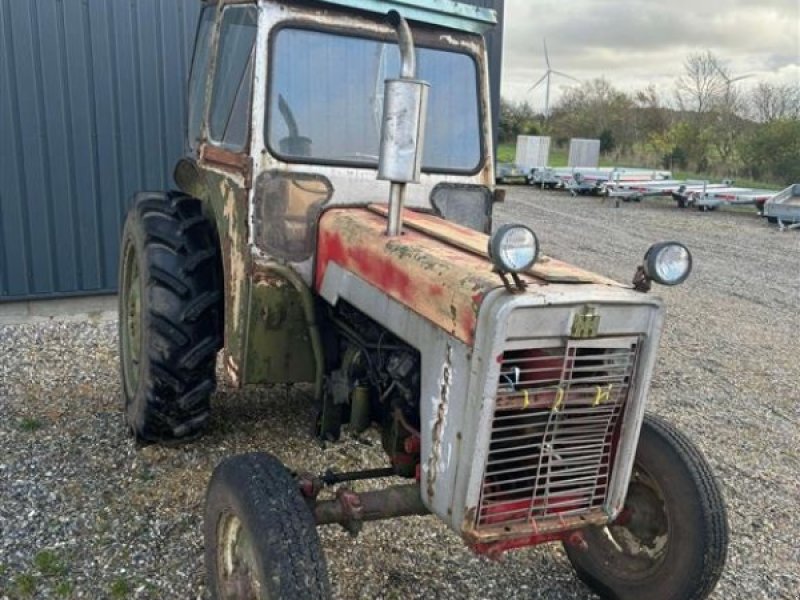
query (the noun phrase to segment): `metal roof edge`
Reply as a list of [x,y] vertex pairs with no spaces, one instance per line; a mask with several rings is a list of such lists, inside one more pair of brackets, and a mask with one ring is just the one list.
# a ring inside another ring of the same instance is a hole
[[473,33],[483,34],[497,24],[497,18],[496,11],[451,0],[319,0],[324,3],[333,4],[380,14],[385,14],[394,8],[407,19]]

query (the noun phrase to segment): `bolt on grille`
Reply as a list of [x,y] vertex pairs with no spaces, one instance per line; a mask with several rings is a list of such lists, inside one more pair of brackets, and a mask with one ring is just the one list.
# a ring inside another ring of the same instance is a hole
[[551,518],[574,517],[603,508],[609,487],[615,433],[629,395],[638,351],[638,337],[568,340],[565,345],[549,346],[544,342],[512,343],[503,354],[487,461],[484,473],[477,527],[516,523],[536,524]]

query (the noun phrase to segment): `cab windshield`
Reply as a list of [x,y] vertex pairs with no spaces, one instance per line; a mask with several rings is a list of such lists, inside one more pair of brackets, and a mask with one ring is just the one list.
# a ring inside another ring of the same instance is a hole
[[[278,30],[273,43],[266,138],[272,153],[289,162],[340,164],[369,167],[377,167],[385,79],[398,77],[400,69],[400,53],[396,43],[319,31],[287,27]],[[427,114],[422,170],[437,172],[476,172],[481,166],[481,133],[476,62],[467,54],[439,49],[417,47],[417,77],[431,84]]]

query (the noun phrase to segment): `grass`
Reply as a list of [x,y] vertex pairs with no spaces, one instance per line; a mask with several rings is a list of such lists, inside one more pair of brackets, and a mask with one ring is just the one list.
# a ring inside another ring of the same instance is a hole
[[515,157],[515,145],[511,143],[499,143],[497,150],[497,161],[503,163],[513,162]]
[[119,577],[112,582],[110,589],[110,596],[115,600],[122,600],[128,597],[131,591],[131,587],[129,583],[126,579]]
[[[71,598],[73,594],[73,583],[65,579],[58,580],[55,578],[62,578],[68,574],[68,568],[63,562],[59,554],[51,550],[41,550],[33,557],[33,569],[17,574],[13,579],[10,596],[4,596],[0,588],[0,597],[8,597],[16,599],[31,598],[37,595],[38,588],[40,583],[54,580],[58,581],[53,590],[55,597],[62,598]],[[4,576],[8,570],[5,565],[0,564],[0,576]]]
[[34,560],[34,564],[41,574],[46,577],[53,577],[65,575],[67,572],[67,568],[61,561],[60,557],[54,551],[48,550],[42,550],[35,555]]
[[18,424],[18,428],[22,431],[29,432],[34,432],[39,430],[45,425],[40,419],[33,417],[25,417],[20,420]]
[[22,573],[15,578],[14,587],[17,594],[23,598],[32,598],[36,591],[36,579],[31,573]]
[[72,583],[68,581],[61,581],[55,588],[55,593],[57,597],[62,598],[70,598],[73,593],[74,587]]
[[[564,167],[568,166],[568,149],[564,148],[551,148],[549,155],[549,162],[548,166],[553,167]],[[509,162],[513,163],[515,159],[516,147],[516,143],[501,143],[498,145],[497,158],[498,162]],[[613,166],[613,162],[601,155],[600,162],[600,167]]]

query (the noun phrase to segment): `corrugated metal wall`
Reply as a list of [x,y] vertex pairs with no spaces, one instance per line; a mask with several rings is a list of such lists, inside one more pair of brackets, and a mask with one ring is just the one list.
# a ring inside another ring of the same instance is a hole
[[115,290],[118,240],[127,199],[137,190],[167,188],[171,167],[183,152],[183,128],[185,121],[185,83],[199,5],[198,0],[0,0],[0,299],[108,292]]
[[[199,0],[0,0],[0,301],[113,292],[115,288],[119,237],[128,199],[138,190],[157,190],[171,187],[171,168],[183,152],[185,117],[185,84],[199,6]],[[502,29],[489,37],[494,110],[499,108]],[[502,17],[503,0],[467,0],[472,4],[496,8]]]

